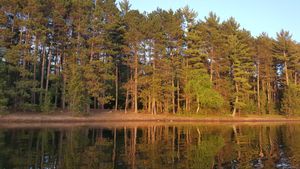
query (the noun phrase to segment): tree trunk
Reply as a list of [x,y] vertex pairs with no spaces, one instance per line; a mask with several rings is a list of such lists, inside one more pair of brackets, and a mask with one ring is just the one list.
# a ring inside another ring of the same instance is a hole
[[135,62],[134,66],[135,64],[134,68],[135,66],[134,77],[134,113],[138,113],[138,90],[137,92],[138,88],[138,56],[136,52],[135,54],[135,58],[134,61],[135,59],[134,63]]
[[125,114],[127,114],[128,104],[129,90],[127,88],[126,93],[125,106]]
[[63,79],[62,94],[62,109],[65,109],[66,103],[65,105],[66,98],[65,100],[66,96],[66,79],[64,75],[63,74]]
[[213,82],[213,64],[214,54],[214,50],[212,47],[211,51],[211,55],[210,66],[210,82]]
[[260,63],[258,63],[257,68],[257,99],[258,113],[261,114],[261,110],[260,95]]
[[41,80],[40,85],[41,83],[40,90],[41,88],[40,95],[40,104],[43,103],[43,90],[42,92],[43,88],[44,84],[43,85],[44,79],[44,74],[45,64],[46,50],[44,45],[42,59],[41,75]]
[[[33,70],[34,68],[33,73],[33,80],[36,81],[36,68],[37,64],[38,52],[38,42],[36,38],[35,42],[35,46],[34,61],[33,60],[34,64],[33,66],[34,66]],[[36,92],[34,92],[36,91],[32,92],[32,97],[33,101],[32,99],[33,104],[36,104]],[[37,87],[36,85],[35,87]]]
[[148,98],[148,102],[147,105],[148,103],[147,109],[148,107],[148,113],[151,113],[152,109],[151,108],[151,95],[149,95]]
[[236,94],[235,99],[233,113],[232,111],[232,116],[235,117],[236,116],[237,108],[236,106],[239,101],[239,98],[237,94],[239,91],[238,86],[235,82]]
[[[62,88],[61,103],[62,109],[65,109],[65,91],[66,81],[64,73],[62,73],[62,81],[63,79]],[[64,69],[64,50],[61,57],[60,65],[61,69],[62,72]]]
[[180,109],[180,85],[179,87],[180,84],[178,79],[177,84],[177,112],[180,111],[181,107]]
[[198,98],[197,101],[197,108],[196,113],[198,113],[200,109],[200,106]]
[[[58,53],[60,52],[56,52],[55,67],[55,73],[53,73],[57,76],[55,77],[59,77],[60,72],[59,70],[59,66],[57,65],[58,61],[58,57],[60,57],[62,56]],[[60,82],[56,81],[55,90],[55,100],[54,104],[57,109],[58,99],[58,87],[59,83]]]
[[[286,81],[286,85],[289,86],[289,77],[288,72],[287,61],[284,62],[285,75]],[[286,54],[284,51],[284,58],[286,58]]]
[[118,84],[119,80],[118,73],[118,65],[116,62],[116,68],[115,72],[116,70],[115,75],[116,76],[115,83],[115,88],[116,86],[115,93],[115,111],[119,110],[118,109],[118,97],[119,91],[118,87],[119,89]]
[[45,100],[47,98],[48,94],[49,82],[50,74],[50,70],[52,57],[52,53],[51,46],[49,48],[49,56],[47,68],[47,72],[46,83],[46,88],[45,89],[46,91],[45,96]]
[[271,97],[271,86],[269,80],[267,83],[267,103],[268,107],[267,105],[268,108],[267,109],[268,113],[270,113],[270,109]]
[[172,113],[175,114],[175,90],[174,79],[174,75],[172,75]]
[[152,97],[152,113],[150,114],[155,115],[157,114],[156,105],[156,101],[154,97]]

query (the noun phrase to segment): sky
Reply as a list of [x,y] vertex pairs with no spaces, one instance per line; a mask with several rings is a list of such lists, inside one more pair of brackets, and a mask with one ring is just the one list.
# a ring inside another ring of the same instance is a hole
[[232,16],[240,23],[241,27],[246,29],[250,31],[253,36],[256,36],[263,32],[267,32],[269,36],[276,38],[276,32],[278,32],[282,29],[289,31],[293,35],[293,39],[300,43],[300,0],[128,0],[131,4],[131,9],[137,9],[143,12],[150,12],[158,8],[166,9],[171,9],[175,10],[183,7],[187,5],[198,13],[198,19],[203,20],[206,15],[211,11],[215,13],[220,17],[221,21],[225,20]]

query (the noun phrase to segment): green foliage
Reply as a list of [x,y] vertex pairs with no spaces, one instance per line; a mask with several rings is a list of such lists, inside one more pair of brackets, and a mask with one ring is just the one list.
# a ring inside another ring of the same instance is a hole
[[108,82],[109,82],[114,79],[114,77],[111,72],[107,71],[110,70],[112,66],[112,62],[102,62],[100,60],[96,61],[92,61],[84,67],[84,75],[85,83],[88,93],[92,96],[96,98],[97,98],[98,102],[103,105],[108,103],[113,99],[112,96],[108,95],[108,91],[111,87]]
[[[88,0],[64,0],[56,1],[16,0],[2,2],[0,16],[1,33],[0,44],[0,111],[12,109],[17,110],[51,111],[55,108],[67,108],[75,112],[87,112],[91,108],[107,108],[120,107],[132,108],[137,113],[139,108],[153,114],[160,113],[200,112],[227,111],[246,113],[269,114],[278,112],[280,107],[285,107],[284,111],[292,111],[287,108],[291,103],[286,95],[292,95],[288,85],[293,84],[299,84],[300,66],[300,45],[292,39],[291,33],[283,30],[278,33],[276,39],[269,38],[265,32],[255,39],[247,30],[241,28],[238,22],[232,17],[221,23],[219,16],[211,12],[202,20],[197,21],[197,13],[189,7],[185,7],[176,11],[170,10],[157,9],[149,13],[142,13],[137,10],[132,10],[128,0],[119,1],[119,7],[115,0],[102,1]],[[93,106],[89,103],[94,100]]]
[[285,114],[290,116],[293,115],[300,115],[300,85],[296,85],[292,84],[285,89],[284,93],[281,107],[281,111]]
[[53,108],[52,101],[51,103],[51,99],[52,95],[51,97],[51,92],[48,91],[45,95],[45,98],[41,106],[41,111],[46,113],[50,113],[50,112]]
[[251,91],[252,87],[250,82],[251,72],[255,71],[254,70],[254,66],[253,63],[251,59],[251,49],[248,44],[243,41],[246,40],[251,40],[248,33],[246,32],[237,32],[238,34],[229,35],[228,38],[229,55],[230,61],[232,65],[231,72],[233,78],[232,79],[234,83],[235,89],[234,95],[233,96],[233,100],[234,110],[239,110],[239,111],[246,107],[247,103],[246,101],[248,100],[249,95],[254,94],[252,90]]
[[66,89],[67,93],[67,98],[69,105],[70,110],[74,112],[74,113],[87,112],[89,104],[90,101],[88,96],[87,95],[87,91],[85,86],[85,82],[84,82],[82,69],[78,66],[77,65],[73,65],[70,69],[68,81]]
[[26,103],[22,103],[18,105],[18,110],[20,110],[24,112],[40,112],[40,108],[41,108],[39,105],[35,104],[33,104],[25,102]]
[[223,104],[223,99],[221,95],[212,88],[212,85],[207,74],[201,74],[198,72],[193,71],[188,75],[190,75],[189,80],[190,79],[185,87],[185,91],[189,91],[195,98],[198,104],[200,104],[200,107],[204,109],[209,108],[217,109],[221,107]]

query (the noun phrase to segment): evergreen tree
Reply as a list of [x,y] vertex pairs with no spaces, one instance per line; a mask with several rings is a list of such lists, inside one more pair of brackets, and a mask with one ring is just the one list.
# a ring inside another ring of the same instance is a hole
[[293,66],[291,64],[295,58],[292,37],[288,31],[281,30],[281,32],[279,33],[277,33],[277,38],[274,44],[274,56],[277,60],[277,66],[276,64],[277,69],[282,69],[279,71],[284,72],[285,84],[287,87],[290,83],[289,80],[290,78],[289,67]]
[[251,40],[249,33],[243,30],[238,30],[239,26],[232,17],[224,23],[228,31],[227,33],[228,55],[231,64],[230,69],[230,74],[234,87],[234,93],[232,102],[233,106],[232,116],[236,116],[236,112],[239,112],[245,108],[248,102],[248,105],[250,100],[250,95],[253,94],[251,85],[250,80],[251,75],[254,71],[254,65],[252,59],[252,50],[247,42]]
[[[130,57],[128,60],[128,64],[131,69],[132,74],[131,75],[129,83],[130,85],[130,89],[128,87],[127,90],[131,89],[131,94],[133,99],[132,106],[134,108],[134,112],[137,113],[138,111],[138,88],[139,68],[140,57],[139,54],[140,46],[144,36],[141,25],[146,22],[145,21],[145,16],[141,14],[137,11],[135,10],[134,10],[127,12],[124,19],[127,26],[127,30],[125,34],[125,40],[127,45],[127,49],[125,49],[129,55]],[[127,105],[124,106],[127,107]]]
[[269,38],[267,34],[266,33],[262,33],[256,40],[256,57],[255,61],[256,69],[256,80],[257,84],[256,88],[257,92],[257,103],[258,113],[264,114],[267,113],[271,113],[274,111],[275,101],[273,96],[275,92],[274,89],[274,84],[276,73],[273,66],[273,56],[272,49],[273,45],[273,40]]
[[234,116],[237,112],[267,114],[283,112],[289,115],[298,114],[298,95],[300,67],[300,48],[298,42],[294,41],[290,33],[283,30],[278,33],[275,40],[269,37],[264,33],[257,38],[253,37],[247,30],[241,28],[233,17],[221,23],[217,15],[211,12],[202,20],[196,20],[197,13],[187,6],[176,11],[158,9],[148,13],[141,13],[136,10],[131,10],[129,1],[104,0],[1,0],[0,6],[0,110],[48,111],[68,108],[73,112],[88,112],[90,108],[115,108],[115,110],[125,108],[125,112],[131,107],[135,113],[142,109],[146,112],[153,114],[161,113],[198,112],[219,111],[226,112],[231,109]]
[[291,84],[287,87],[286,86],[283,96],[281,110],[285,114],[289,116],[295,115],[299,115],[300,113],[300,87],[299,85]]

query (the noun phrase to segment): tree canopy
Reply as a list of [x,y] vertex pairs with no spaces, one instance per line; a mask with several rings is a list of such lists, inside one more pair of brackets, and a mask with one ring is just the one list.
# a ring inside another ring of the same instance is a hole
[[26,111],[49,112],[61,109],[79,113],[88,112],[92,109],[125,109],[125,112],[147,112],[152,114],[167,113],[192,113],[197,114],[207,112],[218,114],[231,112],[233,116],[243,113],[258,114],[271,114],[278,113],[291,115],[299,113],[299,101],[300,47],[299,43],[292,39],[292,34],[285,30],[281,30],[274,39],[263,33],[257,37],[252,36],[250,32],[245,29],[232,17],[220,22],[219,16],[212,12],[202,20],[197,20],[197,13],[187,6],[175,11],[158,9],[149,13],[142,13],[137,10],[132,10],[129,1],[125,0],[117,4],[115,0],[0,0],[0,112],[13,111]]

